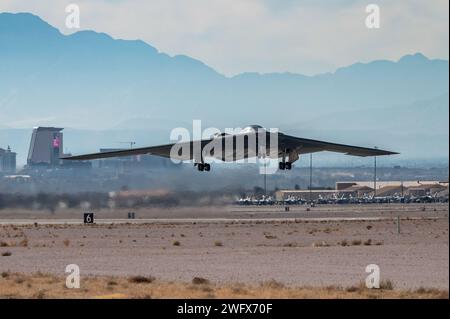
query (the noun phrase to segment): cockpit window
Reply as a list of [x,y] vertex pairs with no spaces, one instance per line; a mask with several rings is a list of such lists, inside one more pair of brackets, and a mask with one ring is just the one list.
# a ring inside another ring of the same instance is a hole
[[242,129],[241,133],[248,133],[257,132],[259,130],[263,130],[265,129],[261,126],[259,125],[251,125],[249,126],[248,126]]

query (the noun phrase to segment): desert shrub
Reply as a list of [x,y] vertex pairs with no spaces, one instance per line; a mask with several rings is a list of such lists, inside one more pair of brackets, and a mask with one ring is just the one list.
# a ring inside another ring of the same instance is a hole
[[198,285],[201,284],[209,284],[210,282],[209,280],[201,277],[194,277],[192,280],[192,284]]
[[139,276],[133,276],[128,279],[129,282],[132,283],[152,283],[155,279],[155,278],[151,276],[145,277],[147,276],[143,276],[137,275]]
[[361,245],[362,241],[360,240],[353,240],[352,243],[352,245],[358,246]]
[[348,246],[348,244],[347,240],[343,239],[345,240],[340,241],[338,244],[342,246]]

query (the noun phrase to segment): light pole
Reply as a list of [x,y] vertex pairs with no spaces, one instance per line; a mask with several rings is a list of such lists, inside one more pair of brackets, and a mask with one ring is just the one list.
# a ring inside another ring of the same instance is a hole
[[401,182],[401,195],[403,199],[404,196],[404,190],[403,179]]
[[312,204],[312,153],[310,153],[310,173],[309,190],[309,200],[311,206]]
[[267,175],[266,172],[266,162],[265,155],[263,156],[264,162],[264,195],[266,199],[267,194],[267,190],[266,175]]
[[[376,189],[377,173],[377,156],[374,156],[374,199],[376,196]],[[377,149],[377,146],[373,147],[376,149]]]

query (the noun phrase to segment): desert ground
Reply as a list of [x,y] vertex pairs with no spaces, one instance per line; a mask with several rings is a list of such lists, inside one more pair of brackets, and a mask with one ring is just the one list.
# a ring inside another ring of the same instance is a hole
[[0,278],[0,297],[5,298],[32,298],[36,299],[51,298],[73,298],[112,299],[136,298],[140,299],[163,298],[167,299],[174,298],[180,299],[211,298],[234,299],[256,298],[267,299],[271,298],[284,299],[341,299],[345,298],[358,299],[404,299],[408,298],[421,299],[449,299],[447,290],[421,288],[410,290],[400,290],[393,288],[390,281],[382,282],[380,289],[368,289],[362,284],[346,287],[335,286],[319,287],[288,287],[273,280],[254,285],[238,283],[214,284],[203,278],[194,277],[191,282],[170,282],[157,280],[153,277],[138,276],[124,277],[110,277],[100,276],[84,278],[80,289],[67,289],[63,283],[65,278],[49,274],[38,273],[34,274],[23,274],[3,272]]
[[[126,210],[104,211],[95,212],[98,223],[91,225],[82,225],[80,214],[74,211],[56,213],[0,210],[0,297],[170,297],[212,297],[351,298],[355,297],[394,298],[448,298],[449,280],[449,235],[448,204],[394,205],[327,205],[312,208],[294,207],[287,214],[281,207],[258,207],[186,208],[135,210],[137,219],[125,220]],[[378,264],[384,289],[376,290],[364,288],[362,284],[367,276],[365,269],[368,264]],[[81,289],[65,289],[65,267],[73,263],[80,267]],[[400,216],[400,234],[397,227],[397,216]],[[49,221],[59,220],[60,224],[53,224]],[[194,278],[201,279],[199,286]]]

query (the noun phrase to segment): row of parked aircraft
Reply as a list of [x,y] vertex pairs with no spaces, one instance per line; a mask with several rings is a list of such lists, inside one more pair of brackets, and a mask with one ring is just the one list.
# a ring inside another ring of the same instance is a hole
[[365,204],[388,203],[435,203],[440,202],[445,203],[449,200],[448,196],[444,197],[430,195],[418,196],[409,196],[411,195],[403,196],[399,195],[387,196],[377,196],[375,197],[367,195],[361,197],[345,196],[339,196],[335,195],[330,197],[325,198],[321,196],[318,198],[310,201],[308,198],[302,198],[293,196],[289,196],[283,200],[279,201],[271,196],[263,196],[259,197],[250,196],[243,198],[239,198],[235,203],[239,205],[252,205],[256,206],[269,205],[293,205],[316,204]]

